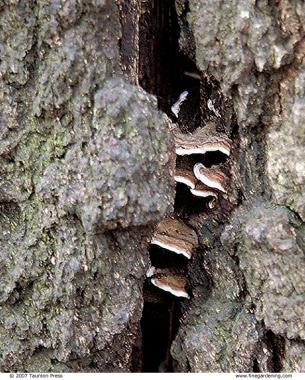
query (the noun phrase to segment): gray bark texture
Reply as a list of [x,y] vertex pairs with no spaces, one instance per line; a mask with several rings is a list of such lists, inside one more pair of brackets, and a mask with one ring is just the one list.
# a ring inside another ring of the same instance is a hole
[[[170,118],[158,108],[157,98],[139,86],[139,20],[148,2],[133,0],[0,0],[0,372],[104,372],[140,370],[141,328],[144,301],[143,286],[150,263],[149,244],[155,224],[174,212],[175,184],[173,177],[176,160]],[[305,372],[305,131],[305,6],[303,1],[273,0],[176,0],[175,5],[179,34],[179,52],[196,66],[202,77],[214,84],[209,96],[222,117],[215,117],[202,96],[200,107],[205,110],[204,122],[217,121],[233,141],[232,154],[223,166],[230,179],[227,191],[212,212],[208,209],[187,215],[185,222],[196,231],[200,244],[187,268],[192,291],[191,300],[185,301],[179,327],[170,347],[175,372]]]

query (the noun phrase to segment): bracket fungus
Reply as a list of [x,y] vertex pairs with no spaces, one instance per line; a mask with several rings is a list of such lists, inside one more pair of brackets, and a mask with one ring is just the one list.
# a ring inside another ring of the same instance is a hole
[[213,208],[215,205],[216,199],[218,198],[218,194],[217,191],[210,187],[204,184],[196,178],[193,172],[189,170],[185,169],[176,169],[175,173],[174,178],[177,182],[182,183],[186,185],[190,188],[190,192],[195,196],[205,198],[210,197],[214,198],[208,203],[209,207],[209,208]]
[[230,155],[231,145],[231,140],[223,133],[215,132],[212,134],[208,133],[210,130],[210,128],[204,128],[198,130],[192,134],[184,134],[181,132],[174,131],[175,149],[177,155],[181,155],[204,154],[208,152],[214,152],[218,151],[228,156]]
[[[220,192],[226,193],[227,177],[221,170],[215,167],[207,167],[201,163],[196,163],[191,171],[189,167],[189,158],[180,158],[179,167],[176,167],[174,178],[176,182],[186,185],[194,196],[206,198],[210,198],[208,202],[209,208],[213,208]],[[227,156],[230,155],[232,142],[225,133],[218,132],[216,124],[212,122],[208,123],[204,128],[199,128],[195,132],[186,134],[181,132],[179,128],[169,122],[170,129],[174,136],[176,154],[180,156],[185,156],[195,154],[204,154],[208,152],[220,152]],[[157,225],[150,243],[190,259],[194,248],[198,246],[198,238],[196,232],[181,221],[170,217],[166,217]],[[146,274],[152,284],[156,287],[170,293],[175,296],[189,299],[190,297],[187,291],[187,280],[179,271],[174,273],[172,271],[151,267]],[[181,105],[188,95],[187,91],[184,91],[171,109],[177,118]],[[215,108],[211,100],[208,102],[209,109],[213,111],[218,118],[220,114]]]
[[205,185],[211,188],[216,189],[224,193],[226,193],[226,189],[225,189],[227,181],[227,178],[224,173],[223,173],[218,169],[214,167],[206,168],[202,163],[199,163],[195,164],[193,169],[195,177],[199,180]]
[[189,299],[190,297],[186,290],[187,284],[186,278],[184,276],[177,274],[173,274],[163,270],[159,270],[153,267],[148,270],[151,283],[158,288],[168,292],[177,297],[181,297]]
[[198,246],[198,240],[196,232],[182,222],[178,220],[170,218],[166,218],[159,223],[152,238],[151,243],[159,246],[175,253],[180,254],[184,256],[189,259],[191,258],[193,249]]
[[177,168],[175,172],[174,178],[176,182],[182,183],[186,185],[192,189],[195,189],[196,185],[196,184],[198,181],[191,170]]
[[210,208],[213,208],[218,197],[217,191],[216,191],[202,183],[203,182],[198,182],[195,187],[195,188],[190,190],[193,195],[195,196],[207,198],[205,197],[212,197],[212,201],[211,199],[208,204]]

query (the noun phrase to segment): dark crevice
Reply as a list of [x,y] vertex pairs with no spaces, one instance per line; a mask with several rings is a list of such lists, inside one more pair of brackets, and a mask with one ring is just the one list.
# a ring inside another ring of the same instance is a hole
[[253,366],[253,371],[254,373],[258,373],[260,372],[259,365],[257,359],[254,359]]
[[220,152],[216,151],[217,152],[208,152],[203,155],[201,154],[194,154],[187,156],[178,156],[176,160],[178,168],[179,167],[187,167],[192,168],[195,164],[199,162],[203,163],[206,167],[210,167],[214,165],[219,165],[226,162],[228,157],[224,154]]
[[139,83],[145,90],[157,96],[158,102],[160,109],[168,113],[170,110],[170,104],[179,88],[177,88],[177,80],[180,71],[178,47],[178,28],[174,2],[170,0],[152,0],[148,2],[142,2],[142,12],[140,20],[139,41]]
[[194,215],[208,211],[208,207],[206,199],[196,197],[189,191],[187,186],[183,184],[178,183],[176,189],[176,194],[174,207],[178,215],[183,218],[188,218]]
[[[193,63],[179,52],[179,36],[180,32],[177,17],[174,0],[153,0],[141,2],[141,16],[139,22],[139,84],[148,92],[153,94],[157,97],[159,109],[166,113],[185,133],[194,130],[200,123],[200,114],[199,110],[200,98],[200,80],[198,80],[198,71]],[[174,371],[173,361],[170,352],[172,342],[178,330],[182,313],[182,306],[187,307],[188,302],[175,297],[151,285],[150,281],[146,281],[144,288],[144,308],[141,322],[142,334],[142,353],[143,363],[142,372],[170,372]],[[188,259],[151,244],[150,249],[151,264],[157,268],[187,274]],[[186,90],[190,93],[181,107],[178,120],[171,110],[172,105],[176,102],[180,94]]]
[[179,327],[179,319],[181,316],[181,312],[180,301],[169,294],[156,288],[152,288],[147,282],[144,286],[144,294],[146,301],[144,305],[143,315],[141,323],[143,339],[143,372],[173,372],[173,361],[170,352],[170,347]]
[[[142,88],[157,97],[159,109],[167,114],[183,133],[191,133],[211,122],[211,127],[215,126],[217,132],[221,132],[231,136],[232,126],[236,124],[233,112],[232,101],[227,99],[222,95],[219,84],[214,78],[202,75],[194,62],[195,45],[187,23],[188,1],[185,2],[183,11],[178,23],[174,0],[152,0],[141,2],[141,14],[139,22],[139,83]],[[189,304],[188,300],[176,298],[170,294],[156,288],[147,280],[144,286],[144,308],[141,322],[142,348],[142,372],[168,372],[175,371],[176,366],[170,354],[170,348],[180,325],[180,318],[187,309]],[[204,274],[204,269],[200,263],[203,253],[194,253],[190,261],[182,256],[158,247],[151,244],[149,252],[152,266],[171,273],[175,272],[186,276],[189,284],[200,290],[201,294],[208,296],[208,290],[212,285],[211,280]],[[207,216],[218,225],[223,225],[228,218],[232,211],[232,204],[220,195],[214,209],[210,209],[208,204],[211,199],[206,199],[194,196],[185,185],[177,184],[174,208],[174,215],[192,227],[192,223],[187,222],[198,215]],[[208,167],[216,165],[227,175],[229,174],[227,157],[223,153],[214,152],[203,155],[194,155],[186,157],[177,157],[177,164],[192,170],[195,163],[201,162]],[[178,118],[173,114],[171,107],[176,102],[183,91],[189,91],[186,99],[181,105]],[[189,41],[189,49],[184,49],[185,55],[179,49],[179,37],[181,45]],[[207,108],[208,101],[212,103],[217,112]],[[187,289],[188,293],[192,298],[191,290]]]
[[272,354],[271,360],[269,364],[270,371],[279,373],[282,370],[285,357],[285,338],[279,335],[275,335],[271,330],[267,330],[264,339],[267,346]]
[[172,252],[157,246],[151,245],[149,250],[150,254],[151,264],[156,267],[162,269],[168,268],[169,269],[174,268],[180,270],[178,269],[183,269],[187,266],[188,262],[188,259],[182,255],[178,255]]
[[198,75],[198,71],[193,62],[179,51],[179,45],[178,41],[180,32],[175,7],[175,2],[172,0],[152,0],[148,2],[142,2],[142,7],[140,20],[139,39],[139,84],[148,92],[153,94],[158,98],[158,107],[176,122],[178,121],[175,116],[171,111],[171,107],[179,97],[180,93],[186,90],[189,92],[187,100],[183,103],[179,117],[179,124],[183,130],[187,126],[188,130],[197,127],[200,123],[199,109],[200,95],[200,81],[185,73],[194,73]]

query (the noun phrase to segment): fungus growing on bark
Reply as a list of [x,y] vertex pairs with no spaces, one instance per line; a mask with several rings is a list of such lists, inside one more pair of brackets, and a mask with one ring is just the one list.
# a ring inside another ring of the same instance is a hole
[[195,196],[207,198],[205,197],[213,197],[212,200],[210,200],[208,204],[210,208],[213,208],[218,197],[218,195],[216,191],[202,183],[203,182],[197,182],[195,188],[190,190],[193,195]]
[[179,169],[178,167],[175,172],[174,178],[176,182],[182,183],[186,185],[192,189],[195,189],[196,183],[198,182],[194,174],[191,170],[183,169]]
[[177,119],[180,109],[181,105],[186,99],[188,95],[188,91],[185,91],[181,93],[178,100],[175,102],[171,108],[171,110],[176,117]]
[[198,245],[198,239],[195,231],[187,226],[182,222],[178,220],[170,218],[166,218],[159,223],[152,238],[151,243],[159,246],[175,253],[180,254],[190,259],[192,254],[192,250]]
[[190,188],[190,191],[194,196],[206,198],[209,197],[213,197],[213,198],[208,204],[211,209],[215,206],[215,202],[218,196],[217,191],[212,189],[212,188],[205,185],[197,179],[192,171],[185,169],[176,169],[175,175],[174,177],[176,181],[177,182],[182,183],[186,185]]
[[180,275],[170,274],[157,274],[152,277],[151,278],[151,283],[155,286],[163,290],[168,292],[177,297],[181,297],[189,299],[190,297],[187,292],[186,289],[187,283],[186,278]]
[[195,164],[193,169],[195,177],[199,180],[205,185],[211,188],[216,189],[224,193],[226,193],[225,189],[227,181],[227,177],[218,169],[214,167],[208,168],[206,168],[202,163],[199,163]]
[[183,134],[182,132],[174,131],[175,149],[177,155],[204,154],[208,152],[214,152],[218,151],[228,156],[230,155],[231,141],[225,134],[216,132],[212,135],[209,134],[209,129],[203,129],[198,130],[192,134]]

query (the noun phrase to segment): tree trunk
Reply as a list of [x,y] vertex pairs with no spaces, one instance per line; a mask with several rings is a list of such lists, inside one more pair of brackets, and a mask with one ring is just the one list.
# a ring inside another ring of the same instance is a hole
[[[208,372],[305,372],[305,255],[304,201],[305,47],[304,33],[305,9],[304,1],[196,0],[88,0],[84,1],[0,0],[0,312],[0,371],[37,372],[175,371]],[[218,194],[213,209],[208,199],[193,196],[188,187],[174,182],[175,166],[192,168],[197,161],[221,171],[228,178],[224,192]],[[190,260],[149,243],[155,226],[167,216],[178,219],[196,232],[199,243]],[[221,134],[232,141],[230,156],[217,152],[175,157],[174,133],[198,134],[201,129],[212,139]],[[146,273],[151,265],[170,273],[178,272],[187,278],[190,299],[177,298],[153,286]],[[171,108],[185,89],[188,93],[176,117]]]

